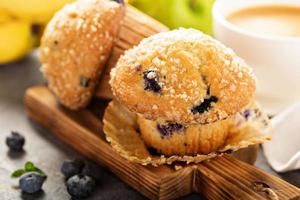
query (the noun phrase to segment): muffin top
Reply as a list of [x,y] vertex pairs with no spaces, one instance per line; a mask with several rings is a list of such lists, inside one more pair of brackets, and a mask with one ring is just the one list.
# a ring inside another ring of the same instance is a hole
[[200,123],[204,124],[224,119],[238,112],[252,100],[255,90],[255,78],[250,68],[230,49],[226,47],[216,40],[198,30],[181,28],[168,32],[159,33],[143,40],[139,45],[127,51],[119,60],[115,68],[112,69],[110,82],[114,96],[130,110],[143,115],[146,119],[176,122],[184,124]]

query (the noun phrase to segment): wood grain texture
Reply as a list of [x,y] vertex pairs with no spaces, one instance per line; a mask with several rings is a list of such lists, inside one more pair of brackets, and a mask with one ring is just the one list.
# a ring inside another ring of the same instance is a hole
[[138,44],[141,40],[154,34],[159,32],[168,31],[168,28],[152,18],[143,13],[139,11],[135,8],[129,5],[128,4],[124,18],[123,23],[120,29],[119,35],[112,50],[109,60],[107,62],[104,72],[103,72],[97,89],[95,95],[97,97],[105,99],[112,99],[112,95],[108,81],[109,82],[110,77],[109,75],[111,68],[113,68],[117,62],[119,57],[123,54],[125,50],[129,49]]
[[[195,184],[195,190],[196,190],[202,193],[206,196],[210,196],[211,199],[272,199],[300,199],[300,192],[298,188],[289,184],[283,180],[279,178],[272,175],[266,173],[254,167],[227,156],[223,156],[222,159],[212,159],[211,161],[202,163],[201,167],[197,167],[197,172]],[[275,193],[277,197],[273,196],[266,191],[255,190],[255,184],[261,183],[270,188]],[[207,179],[205,174],[209,174],[213,172],[218,176],[213,179]],[[222,190],[214,189],[215,184],[221,186]]]
[[[173,166],[161,166],[156,168],[151,166],[144,166],[129,162],[118,155],[104,139],[102,130],[101,114],[107,103],[97,101],[97,106],[91,105],[90,108],[76,112],[67,110],[59,106],[53,94],[44,86],[37,86],[27,90],[24,101],[27,114],[36,121],[47,128],[59,138],[71,146],[82,154],[99,163],[106,166],[126,183],[150,199],[175,199],[193,192],[199,192],[205,195],[209,199],[271,199],[275,197],[269,194],[274,192],[278,199],[300,199],[300,190],[296,187],[278,178],[264,172],[250,165],[236,159],[230,156],[219,157],[202,163],[197,165],[182,165],[182,169],[176,171]],[[264,187],[259,189],[255,188],[255,183],[263,184]]]

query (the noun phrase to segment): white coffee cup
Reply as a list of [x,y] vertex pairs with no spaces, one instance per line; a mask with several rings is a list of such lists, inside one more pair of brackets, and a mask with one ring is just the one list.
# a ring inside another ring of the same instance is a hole
[[296,6],[300,7],[300,0],[217,0],[214,5],[213,10],[213,29],[215,38],[231,48],[253,68],[258,80],[257,98],[268,112],[273,114],[283,109],[288,105],[300,99],[300,37],[276,36],[259,35],[245,30],[229,22],[226,18],[228,15],[236,11],[244,8],[262,5],[283,5]]

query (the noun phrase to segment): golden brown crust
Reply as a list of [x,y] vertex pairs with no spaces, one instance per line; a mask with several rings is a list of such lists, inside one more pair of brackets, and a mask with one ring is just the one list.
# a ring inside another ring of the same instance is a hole
[[[143,117],[140,114],[137,119],[140,128],[141,136],[144,142],[149,146],[155,148],[159,152],[163,154],[168,156],[173,155],[188,155],[207,154],[217,150],[224,145],[227,136],[230,128],[233,124],[231,120],[222,120],[217,122],[204,125],[192,125],[182,126],[179,124],[180,129],[171,131],[172,127],[166,127],[171,125],[169,123],[161,124],[155,121],[148,120]],[[164,131],[161,129],[165,127]]]
[[113,42],[117,35],[120,23],[124,14],[124,10],[123,6],[113,1],[105,0],[80,0],[68,5],[67,5],[55,15],[48,25],[41,41],[40,56],[42,64],[42,71],[48,82],[49,87],[55,94],[63,105],[71,109],[76,109],[81,108],[87,105],[92,96],[100,74],[110,53]]
[[[119,60],[116,67],[111,72],[111,78],[110,82],[113,92],[117,99],[132,111],[141,114],[147,119],[158,120],[173,121],[185,124],[198,123],[209,123],[224,119],[238,112],[252,100],[255,89],[255,79],[250,68],[245,63],[243,60],[236,56],[234,52],[212,38],[200,32],[193,29],[179,29],[168,32],[160,33],[143,40],[140,44],[132,49],[127,51]],[[149,77],[155,80],[159,86],[155,85],[154,89],[145,89],[145,73],[151,72]],[[209,104],[207,111],[198,106],[202,103]]]

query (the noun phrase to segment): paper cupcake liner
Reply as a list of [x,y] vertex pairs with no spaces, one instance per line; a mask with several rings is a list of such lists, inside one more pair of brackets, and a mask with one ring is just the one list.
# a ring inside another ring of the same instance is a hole
[[207,154],[199,154],[195,156],[180,156],[176,155],[170,156],[158,155],[150,150],[148,149],[141,136],[138,129],[137,118],[136,114],[132,113],[115,100],[110,102],[105,112],[103,120],[104,124],[104,131],[107,140],[111,145],[121,156],[130,161],[144,165],[151,165],[156,166],[166,164],[171,164],[175,162],[198,163],[211,158],[231,153],[239,149],[247,147],[251,145],[263,143],[265,141],[270,140],[271,136],[269,134],[271,130],[271,126],[267,116],[262,112],[258,106],[254,103],[250,105],[234,117],[236,121],[236,127],[230,131],[223,146],[216,151],[211,152]]
[[195,125],[183,125],[176,123],[163,123],[146,119],[142,116],[138,114],[137,120],[140,130],[141,136],[143,140],[148,147],[152,147],[162,154],[167,155],[188,155],[205,154],[219,149],[225,142],[230,129],[234,125],[231,119],[222,120],[217,122],[207,124]]

